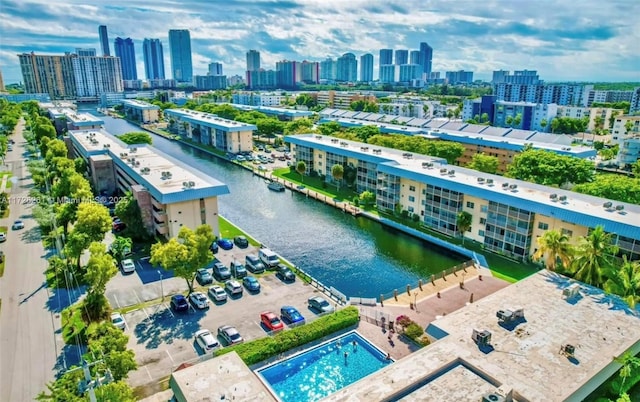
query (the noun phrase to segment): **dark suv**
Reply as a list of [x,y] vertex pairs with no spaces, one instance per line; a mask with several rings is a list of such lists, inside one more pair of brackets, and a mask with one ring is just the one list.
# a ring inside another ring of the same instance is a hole
[[186,311],[189,309],[189,305],[187,300],[185,296],[181,294],[176,294],[171,297],[170,305],[173,310],[176,311]]
[[213,275],[216,279],[220,281],[224,281],[230,279],[231,277],[231,272],[229,268],[227,267],[222,263],[218,261],[214,263],[213,270]]
[[291,282],[295,281],[295,275],[292,270],[288,267],[282,264],[278,264],[276,268],[276,276],[282,280],[284,282]]
[[245,260],[246,266],[247,269],[253,273],[262,273],[265,271],[265,267],[263,263],[261,261],[256,255],[251,254],[246,256]]

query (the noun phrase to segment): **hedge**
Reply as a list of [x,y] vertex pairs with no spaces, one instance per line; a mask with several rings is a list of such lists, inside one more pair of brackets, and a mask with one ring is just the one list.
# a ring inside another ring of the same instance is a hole
[[283,331],[271,337],[263,338],[233,346],[220,349],[215,353],[216,357],[235,350],[246,365],[252,365],[295,348],[324,337],[338,331],[354,325],[359,321],[359,313],[356,307],[351,306],[331,314],[321,317],[310,323],[289,330]]

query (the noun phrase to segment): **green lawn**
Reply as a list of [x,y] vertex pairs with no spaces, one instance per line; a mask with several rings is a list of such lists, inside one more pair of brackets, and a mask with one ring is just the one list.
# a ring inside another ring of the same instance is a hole
[[235,236],[242,235],[246,237],[249,241],[251,245],[256,246],[260,246],[261,243],[243,231],[238,227],[234,225],[223,217],[219,215],[219,221],[220,237],[223,238],[233,239]]
[[305,186],[314,191],[332,198],[339,201],[342,200],[352,201],[355,196],[358,196],[358,193],[343,185],[338,190],[334,184],[324,183],[320,177],[315,177],[305,176],[302,181],[300,174],[290,169],[289,167],[282,168],[276,169],[272,172],[274,176],[282,178],[294,183]]

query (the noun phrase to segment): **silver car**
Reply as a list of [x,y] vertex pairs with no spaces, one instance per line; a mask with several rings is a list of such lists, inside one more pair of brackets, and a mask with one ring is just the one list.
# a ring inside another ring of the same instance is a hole
[[126,326],[125,320],[124,319],[122,315],[118,312],[115,312],[111,314],[111,321],[114,326],[122,330],[125,330]]
[[225,325],[218,328],[218,335],[222,337],[228,345],[238,344],[243,342],[243,339],[235,327],[227,325]]
[[225,283],[225,288],[229,293],[230,295],[235,296],[241,296],[243,293],[243,289],[239,282],[234,280],[230,280]]
[[196,332],[195,335],[196,341],[203,351],[208,352],[216,349],[220,347],[220,344],[210,331],[206,329],[203,329]]
[[205,294],[201,292],[193,292],[189,297],[191,301],[192,304],[198,309],[205,309],[209,307],[209,301]]
[[214,300],[219,302],[228,300],[227,299],[227,294],[224,289],[220,286],[216,285],[209,287],[208,292],[209,296]]

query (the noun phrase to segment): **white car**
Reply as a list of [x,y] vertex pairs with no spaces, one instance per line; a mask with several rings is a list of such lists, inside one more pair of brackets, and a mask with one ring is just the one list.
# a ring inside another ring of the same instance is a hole
[[214,300],[219,302],[228,300],[227,299],[227,295],[223,288],[221,286],[215,285],[210,287],[209,286],[208,292],[209,296]]
[[136,269],[135,264],[132,259],[126,259],[121,262],[122,267],[122,271],[125,273],[128,273],[135,272]]
[[205,309],[209,307],[209,301],[203,292],[194,292],[189,295],[192,304],[197,308],[200,309]]
[[206,329],[203,329],[196,332],[195,335],[196,341],[205,353],[206,352],[214,350],[220,347],[220,344],[210,331]]
[[0,242],[5,242],[7,239],[6,233],[2,232],[0,232]]
[[118,312],[115,312],[111,314],[111,321],[114,326],[122,330],[125,330],[126,324],[124,319],[122,315]]
[[243,295],[243,289],[239,282],[234,280],[230,280],[225,283],[225,287],[228,292],[233,296]]

